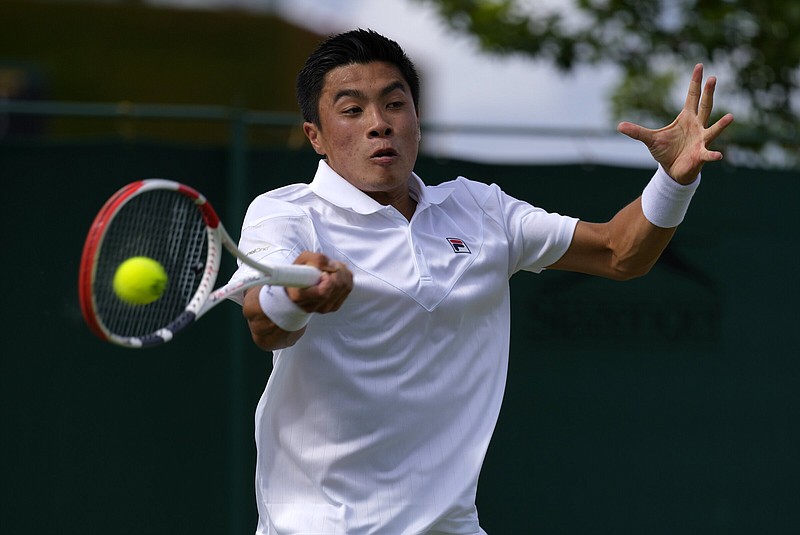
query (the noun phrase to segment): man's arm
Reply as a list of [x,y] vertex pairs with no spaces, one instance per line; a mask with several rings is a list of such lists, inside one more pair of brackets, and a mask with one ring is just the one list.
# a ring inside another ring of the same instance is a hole
[[578,272],[600,276],[616,280],[627,280],[644,275],[649,271],[658,259],[675,232],[676,228],[660,228],[652,224],[643,216],[640,197],[619,212],[607,223],[590,223],[579,221],[569,248],[562,258],[548,268],[552,269]]
[[339,309],[353,287],[352,274],[342,262],[330,261],[324,254],[305,252],[299,255],[294,263],[315,266],[323,272],[319,283],[308,288],[256,287],[249,289],[245,294],[243,304],[243,314],[248,323],[252,338],[256,345],[262,349],[268,351],[289,347],[298,341],[305,332],[305,325],[311,313],[328,313]]
[[[658,194],[659,188],[653,188],[645,202],[648,208],[643,210],[643,197],[639,198],[621,210],[607,223],[578,223],[571,245],[562,258],[552,265],[550,269],[569,270],[623,280],[646,274],[655,263],[674,234],[677,223],[685,209],[667,195]],[[673,123],[659,130],[652,130],[627,122],[620,123],[618,131],[645,144],[663,170],[675,183],[666,189],[674,188],[675,192],[691,187],[705,163],[722,159],[721,152],[710,151],[708,147],[734,119],[729,113],[708,128],[706,126],[712,110],[716,78],[709,77],[701,94],[703,67],[699,63],[694,69],[684,107]],[[660,220],[650,221],[656,213],[667,213],[664,224]],[[674,197],[687,197],[682,193],[677,193]],[[651,214],[649,220],[645,213]]]

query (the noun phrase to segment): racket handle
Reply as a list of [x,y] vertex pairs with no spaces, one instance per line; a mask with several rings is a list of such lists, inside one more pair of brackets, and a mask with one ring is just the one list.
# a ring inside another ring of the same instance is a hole
[[290,264],[285,265],[280,265],[272,266],[272,273],[270,277],[267,281],[267,284],[273,284],[282,286],[301,287],[301,288],[315,285],[319,282],[321,275],[321,271],[313,266]]

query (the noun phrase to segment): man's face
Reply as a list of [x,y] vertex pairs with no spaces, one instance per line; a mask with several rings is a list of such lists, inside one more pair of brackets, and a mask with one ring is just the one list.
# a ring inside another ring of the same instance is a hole
[[389,204],[393,198],[407,194],[407,181],[413,169],[418,153],[420,126],[418,114],[409,88],[396,66],[382,62],[374,62],[366,64],[355,64],[338,67],[327,73],[319,102],[320,126],[305,122],[304,130],[317,153],[325,155],[331,168],[353,185],[384,204]]

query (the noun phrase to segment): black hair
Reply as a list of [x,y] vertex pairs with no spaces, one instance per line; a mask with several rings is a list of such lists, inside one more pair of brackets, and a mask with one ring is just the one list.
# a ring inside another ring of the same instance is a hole
[[304,120],[320,127],[319,102],[326,74],[337,67],[354,64],[364,64],[374,62],[385,62],[396,66],[410,88],[412,99],[417,110],[419,101],[419,78],[415,67],[403,50],[396,42],[372,30],[357,29],[333,36],[322,42],[309,56],[297,77],[296,84],[297,99]]

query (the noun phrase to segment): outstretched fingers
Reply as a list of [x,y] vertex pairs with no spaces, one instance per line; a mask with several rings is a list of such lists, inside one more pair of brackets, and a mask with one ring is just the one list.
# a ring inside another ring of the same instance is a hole
[[665,127],[654,130],[629,122],[622,122],[616,127],[619,132],[646,145],[653,157],[673,179],[682,184],[687,184],[695,180],[704,163],[721,160],[722,152],[709,150],[708,146],[733,122],[733,115],[727,114],[711,126],[707,126],[712,113],[717,79],[710,75],[703,88],[703,65],[699,63],[694,67],[684,107],[673,122]]
[[715,140],[734,120],[733,114],[728,113],[711,126],[706,129],[706,142],[709,143]]
[[[705,145],[708,146],[710,144],[733,122],[734,118],[732,114],[728,113],[711,126],[705,130]],[[705,156],[705,161],[720,161],[723,157],[722,153],[718,151],[708,151],[707,149]]]
[[635,140],[640,141],[649,146],[650,142],[652,141],[653,131],[633,123],[625,121],[620,123],[617,127],[617,131]]
[[[705,148],[716,139],[733,121],[733,115],[727,114],[709,127],[706,127],[710,118],[713,109],[714,95],[717,80],[715,76],[710,76],[706,82],[701,96],[699,101],[699,105],[696,109],[697,119],[704,129],[703,140]],[[702,79],[702,63],[695,66],[690,87],[687,97],[686,106],[695,106],[694,101],[696,97],[694,93],[699,87],[700,82]],[[721,152],[708,150],[706,149],[702,159],[706,162],[722,160],[723,156]]]
[[713,107],[714,92],[716,85],[716,77],[710,76],[706,82],[705,87],[700,102],[698,113],[698,118],[701,122],[703,126],[706,126],[710,117]]
[[695,65],[692,75],[687,95],[684,106],[684,109],[693,113],[698,113],[698,106],[700,102],[701,94],[701,87],[703,75],[703,65],[699,63]]
[[[713,108],[714,100],[714,96],[717,80],[716,76],[709,76],[701,93],[700,89],[703,75],[703,64],[697,64],[694,68],[685,103],[684,109],[695,114],[702,125],[705,128],[710,118]],[[716,138],[722,130],[732,121],[732,117],[723,122],[722,128],[710,139]]]

